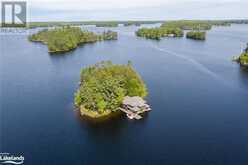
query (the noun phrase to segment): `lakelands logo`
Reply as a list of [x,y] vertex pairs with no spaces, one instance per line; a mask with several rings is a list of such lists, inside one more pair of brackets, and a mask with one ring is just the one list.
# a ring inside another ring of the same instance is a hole
[[2,23],[2,27],[26,27],[27,21],[27,11],[26,7],[27,5],[25,1],[3,1],[1,4]]
[[24,157],[22,155],[18,156],[9,154],[10,153],[0,153],[0,164],[17,164],[15,165],[23,164],[24,162]]

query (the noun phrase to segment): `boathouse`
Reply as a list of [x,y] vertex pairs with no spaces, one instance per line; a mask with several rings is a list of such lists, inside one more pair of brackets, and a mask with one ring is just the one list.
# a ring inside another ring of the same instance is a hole
[[138,114],[140,114],[151,110],[150,106],[149,106],[143,98],[136,96],[133,97],[127,96],[125,97],[124,98],[120,110],[126,113],[127,117],[131,119],[140,119],[143,117]]

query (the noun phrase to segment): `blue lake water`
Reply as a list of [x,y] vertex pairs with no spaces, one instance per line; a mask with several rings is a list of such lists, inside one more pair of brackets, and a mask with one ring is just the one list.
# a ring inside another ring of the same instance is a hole
[[[183,38],[166,38],[159,41],[154,41],[135,37],[134,32],[138,27],[120,27],[111,29],[119,32],[119,39],[115,41],[100,42],[93,44],[87,44],[63,55],[48,55],[46,46],[42,44],[29,42],[26,35],[1,35],[0,75],[1,85],[0,97],[1,107],[1,135],[0,152],[25,155],[25,165],[96,165],[100,164],[161,165],[165,164],[172,165],[248,165],[248,70],[240,69],[239,65],[231,61],[231,57],[240,53],[248,41],[248,25],[234,25],[230,27],[215,27],[207,33],[207,40],[202,42]],[[128,120],[125,116],[117,116],[103,123],[87,121],[81,118],[73,107],[73,94],[77,87],[81,68],[103,60],[111,60],[116,63],[126,63],[131,60],[135,69],[139,72],[147,85],[149,94],[147,99],[153,110],[141,120],[137,121]],[[93,30],[101,31],[105,28],[89,28]]]

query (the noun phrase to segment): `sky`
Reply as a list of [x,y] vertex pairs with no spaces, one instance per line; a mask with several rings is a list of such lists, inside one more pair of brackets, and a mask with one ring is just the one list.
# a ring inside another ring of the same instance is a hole
[[184,19],[248,19],[248,13],[247,8],[248,4],[248,0],[26,0],[28,4],[29,17],[30,21],[74,21],[105,20],[161,20]]

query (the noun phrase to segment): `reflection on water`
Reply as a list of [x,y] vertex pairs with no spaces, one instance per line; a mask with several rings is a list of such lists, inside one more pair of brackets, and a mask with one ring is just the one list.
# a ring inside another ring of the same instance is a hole
[[[132,130],[138,133],[147,123],[146,123],[148,116],[149,115],[145,115],[143,116],[145,117],[140,120],[132,120],[128,119],[124,113],[120,112],[114,113],[111,117],[99,119],[90,119],[86,117],[82,117],[79,112],[76,112],[77,119],[81,129],[83,129],[81,131],[85,132],[84,138],[90,139],[89,140],[89,142],[94,144],[95,147],[103,145],[107,145],[106,151],[113,144],[118,145],[118,153],[121,147],[123,146],[128,147],[129,140],[133,139],[130,137],[132,133],[130,132],[133,126],[137,130]],[[98,150],[101,150],[102,147],[99,147]],[[93,162],[99,162],[95,160],[94,160]]]

